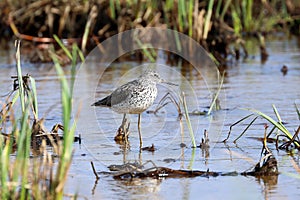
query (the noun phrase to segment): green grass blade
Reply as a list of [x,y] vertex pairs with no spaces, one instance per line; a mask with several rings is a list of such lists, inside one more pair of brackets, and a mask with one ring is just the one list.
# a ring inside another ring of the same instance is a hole
[[71,53],[64,45],[57,35],[53,35],[53,36],[55,40],[63,50],[66,54],[68,57],[68,58],[72,60],[72,56]]
[[195,5],[194,0],[189,0],[188,3],[188,10],[189,8],[188,15],[188,29],[189,27],[188,34],[191,38],[193,34],[193,17],[194,5],[194,3]]
[[26,149],[25,147],[26,143],[25,142],[27,134],[28,125],[29,115],[29,108],[28,110],[29,105],[27,104],[24,111],[22,115],[20,127],[19,136],[17,138],[17,158],[22,158]]
[[184,109],[186,120],[190,135],[192,142],[192,147],[195,148],[196,148],[196,144],[194,134],[191,123],[189,116],[188,110],[185,97],[184,93],[182,93],[182,101]]
[[180,32],[182,32],[184,28],[185,21],[186,15],[185,0],[178,0],[178,23]]
[[273,103],[272,108],[273,106],[273,110],[277,118],[279,123],[282,123],[282,121],[280,116],[277,110],[277,109]]
[[192,170],[193,169],[193,165],[195,160],[195,154],[196,148],[192,148],[192,153],[191,158],[188,165],[187,169]]
[[[73,86],[69,87],[67,79],[62,69],[56,56],[52,52],[51,56],[54,62],[55,67],[60,81],[61,87],[61,93],[63,124],[64,128],[63,133],[63,143],[62,152],[60,156],[60,160],[56,176],[54,192],[56,196],[55,199],[63,199],[63,187],[65,182],[72,158],[73,150],[74,135],[76,126],[76,122],[70,127],[70,121],[72,109],[72,91]],[[71,68],[72,79],[76,79],[75,78],[77,54],[76,48],[77,47],[73,46],[72,55],[72,70]],[[74,84],[74,80],[71,80],[71,84]]]
[[2,200],[3,199],[7,199],[9,198],[8,185],[7,186],[9,176],[10,160],[10,153],[11,151],[10,146],[7,141],[5,144],[3,140],[1,140],[0,155],[1,159],[1,163],[0,167],[1,171],[1,185],[0,190]]
[[230,5],[232,0],[226,0],[225,3],[225,4],[221,13],[220,20],[223,21],[224,21],[224,17],[229,7],[229,5]]
[[[75,43],[74,47],[75,45],[76,51],[82,63],[83,62],[85,61],[85,58],[83,52],[79,49],[77,45]],[[75,60],[74,58],[73,60]]]
[[109,6],[110,10],[111,18],[114,19],[116,18],[115,11],[115,1],[114,0],[110,0],[109,2]]
[[208,35],[210,23],[211,19],[213,6],[214,0],[209,0],[208,8],[206,18],[205,16],[204,28],[203,35],[203,39],[205,39],[206,40]]
[[[28,199],[27,197],[28,193],[26,185],[27,185],[29,180],[28,179],[29,158],[31,141],[31,130],[28,123],[27,119],[23,119],[26,121],[27,125],[26,127],[22,128],[24,132],[25,136],[24,141],[23,140],[24,144],[23,155],[21,163],[22,163],[21,168],[22,174],[21,191],[21,198],[19,199]],[[29,110],[26,111],[29,112]],[[29,105],[28,106],[29,108]]]
[[29,77],[31,85],[32,101],[33,107],[35,118],[36,119],[38,119],[38,104],[37,97],[36,84],[35,79],[30,76]]
[[298,107],[296,103],[294,104],[295,106],[295,108],[298,115],[298,119],[300,120],[300,112]]
[[16,41],[16,47],[17,49],[16,54],[17,68],[17,72],[19,88],[20,100],[22,112],[24,112],[25,108],[25,94],[24,92],[23,81],[21,68],[20,53],[20,41]]
[[249,124],[244,130],[233,142],[236,143],[237,140],[242,137],[249,128],[256,120],[258,117],[257,115]]
[[179,38],[179,32],[175,31],[173,31],[174,33],[175,41],[177,50],[180,52],[182,52],[182,46],[181,42]]
[[231,11],[233,22],[234,31],[236,35],[240,35],[242,28],[242,23],[239,15],[236,9],[237,8],[232,5],[231,7]]
[[[293,140],[293,135],[287,130],[285,126],[282,125],[282,123],[277,122],[273,119],[267,115],[257,110],[253,109],[245,109],[248,110],[262,117],[268,121],[272,124],[279,130],[283,133],[291,140]],[[300,145],[296,141],[295,144],[298,148]]]
[[72,56],[73,60],[72,58],[71,74],[70,92],[70,95],[73,96],[73,89],[75,81],[76,73],[76,66],[78,51],[77,45],[75,43],[72,47]]
[[225,72],[224,72],[221,78],[221,81],[217,90],[217,91],[214,96],[213,100],[207,113],[207,115],[210,115],[212,111],[212,110],[215,106],[221,90],[223,86],[224,76]]
[[151,52],[151,51],[148,50],[148,48],[151,49],[153,49],[153,47],[151,47],[146,44],[142,44],[142,43],[136,36],[135,41],[136,41],[138,46],[141,48],[145,55],[150,61],[151,62],[155,62],[155,60],[154,56]]
[[251,114],[249,115],[245,117],[244,117],[231,125],[230,124],[228,135],[227,133],[227,137],[222,141],[225,142],[229,139],[229,138],[233,127],[238,124],[245,120],[253,115],[254,114]]
[[[61,84],[61,97],[63,112],[63,117],[64,133],[64,137],[66,137],[66,138],[70,137],[70,134],[68,134],[69,130],[69,125],[72,109],[71,111],[72,101],[71,92],[66,78],[61,66],[60,66],[59,62],[56,57],[52,55],[52,59],[53,59],[56,70]],[[67,140],[64,139],[64,145]],[[66,152],[64,152],[63,153],[64,156]],[[65,151],[67,150],[65,148],[64,151]],[[70,152],[71,151],[67,151],[68,152]]]
[[252,27],[251,27],[253,22],[252,15],[253,0],[247,0],[246,6],[245,9],[244,20],[245,18],[244,25],[247,32],[250,32]]
[[221,6],[223,2],[222,0],[220,0],[219,2],[218,0],[215,11],[215,16],[214,14],[215,18],[216,18],[220,19],[219,16],[220,18],[220,14]]
[[167,10],[165,11],[169,11],[173,9],[174,5],[174,1],[172,0],[166,0],[164,8]]

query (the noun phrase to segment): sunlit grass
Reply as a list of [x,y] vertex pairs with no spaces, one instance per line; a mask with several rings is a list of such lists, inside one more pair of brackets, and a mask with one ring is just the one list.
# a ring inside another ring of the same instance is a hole
[[[21,69],[20,42],[16,42],[16,66],[18,74],[17,79],[17,87],[13,94],[12,98],[7,104],[2,106],[2,110],[0,118],[0,129],[2,132],[2,127],[6,127],[5,130],[11,130],[11,133],[3,134],[0,135],[0,181],[1,185],[0,190],[0,199],[63,199],[64,195],[64,188],[72,158],[75,127],[75,123],[70,123],[72,108],[72,93],[75,76],[77,59],[79,52],[78,48],[75,44],[71,53],[66,49],[68,55],[71,55],[72,65],[70,86],[59,63],[54,54],[52,54],[54,63],[61,85],[62,116],[64,129],[63,130],[63,140],[56,143],[52,142],[53,150],[57,149],[58,161],[55,163],[51,154],[46,148],[45,140],[44,139],[38,149],[32,149],[32,144],[33,124],[37,120],[39,120],[38,109],[38,102],[35,79],[29,75],[23,76]],[[20,116],[14,114],[13,110],[17,110],[21,110]],[[11,123],[11,128],[7,129],[7,118]],[[33,123],[31,119],[32,113],[34,121]],[[18,98],[20,103],[16,104]],[[20,104],[20,108],[16,107]]]
[[287,149],[292,145],[293,143],[296,149],[300,149],[300,142],[298,139],[297,141],[299,130],[300,132],[300,126],[297,127],[295,133],[290,132],[285,125],[284,125],[280,115],[275,105],[272,105],[274,113],[276,117],[276,119],[275,119],[264,113],[258,110],[250,108],[248,109],[244,109],[249,111],[253,114],[250,114],[234,123],[230,126],[230,129],[227,138],[223,141],[225,142],[227,141],[234,126],[253,116],[255,116],[252,120],[247,126],[244,130],[234,141],[235,142],[245,134],[246,132],[253,124],[258,118],[259,117],[266,120],[267,121],[273,126],[271,130],[268,134],[266,138],[269,138],[272,133],[274,133],[274,131],[278,130],[278,131],[276,135],[277,144],[279,141],[279,137],[283,137],[287,139],[288,140],[279,147]]
[[188,128],[191,140],[192,140],[192,147],[195,148],[196,148],[196,144],[195,140],[194,133],[191,122],[189,115],[188,109],[185,97],[185,95],[186,94],[182,93],[180,99],[181,102],[183,106],[184,110],[184,115],[186,119],[186,121]]
[[290,141],[294,143],[297,148],[299,148],[300,146],[299,142],[294,140],[294,134],[291,133],[283,124],[280,116],[274,104],[273,106],[273,110],[276,116],[277,120],[274,119],[262,112],[254,109],[247,109],[250,111],[256,114],[270,122],[271,124],[281,132],[283,133],[285,137],[287,137]]

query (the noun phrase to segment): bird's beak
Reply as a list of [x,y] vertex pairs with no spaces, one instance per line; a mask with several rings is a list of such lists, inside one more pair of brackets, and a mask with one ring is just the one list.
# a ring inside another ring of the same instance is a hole
[[162,80],[161,83],[168,84],[168,85],[179,86],[178,84],[173,84],[175,83],[168,82],[164,80]]

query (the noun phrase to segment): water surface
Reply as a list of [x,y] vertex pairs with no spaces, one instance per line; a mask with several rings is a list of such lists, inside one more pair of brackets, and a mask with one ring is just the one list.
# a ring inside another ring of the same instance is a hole
[[[78,192],[79,196],[91,199],[206,199],[295,199],[300,195],[300,181],[299,176],[292,165],[292,161],[299,165],[299,152],[291,155],[284,151],[276,151],[274,144],[268,144],[277,160],[280,174],[276,179],[267,181],[253,177],[236,176],[200,177],[193,178],[137,179],[130,181],[114,180],[111,175],[100,174],[100,179],[96,185],[95,180],[89,161],[93,161],[98,171],[108,171],[107,166],[111,164],[122,164],[126,162],[138,162],[143,163],[150,160],[157,166],[163,166],[175,169],[184,169],[207,170],[221,172],[242,172],[254,166],[260,160],[261,142],[246,137],[249,136],[262,137],[266,121],[262,120],[257,121],[250,129],[236,144],[232,142],[242,131],[250,120],[234,128],[231,138],[226,144],[220,143],[227,135],[230,125],[250,113],[239,108],[254,108],[274,117],[272,109],[272,103],[276,105],[283,121],[287,122],[287,128],[292,132],[298,127],[299,123],[294,106],[295,101],[300,107],[300,93],[299,89],[300,81],[300,50],[296,39],[285,40],[275,39],[266,42],[270,56],[264,64],[261,63],[258,51],[254,49],[249,59],[244,62],[240,61],[233,66],[226,68],[226,75],[224,81],[224,88],[220,98],[222,110],[215,112],[210,116],[191,116],[197,144],[201,140],[204,130],[208,130],[210,141],[209,151],[191,148],[191,141],[185,121],[180,122],[175,105],[169,104],[156,114],[142,113],[142,128],[144,147],[154,144],[157,150],[153,152],[139,151],[139,140],[137,130],[137,115],[130,115],[130,148],[125,151],[122,145],[116,144],[113,139],[122,119],[122,115],[117,114],[106,108],[94,108],[90,106],[94,101],[109,94],[119,85],[134,78],[140,70],[128,72],[141,64],[132,62],[113,63],[102,77],[98,77],[98,72],[107,66],[91,59],[80,74],[81,84],[74,89],[82,96],[75,109],[80,111],[80,120],[77,133],[82,135],[82,144],[74,144],[75,151],[66,189],[66,193],[72,194]],[[155,103],[149,110],[153,110],[161,98],[169,91],[176,93],[180,90],[185,91],[189,110],[206,110],[209,105],[211,92],[216,88],[216,84],[208,84],[203,80],[207,79],[209,83],[217,83],[217,78],[212,70],[212,76],[203,77],[194,69],[186,70],[177,66],[169,66],[171,70],[161,70],[164,79],[178,84],[179,88],[159,85],[159,95]],[[55,123],[61,123],[60,100],[60,88],[55,70],[52,65],[38,64],[23,62],[23,74],[29,73],[37,80],[38,97],[40,116],[46,117],[46,126],[49,131]],[[12,82],[10,76],[16,74],[13,58],[13,53],[2,53],[0,59],[0,95],[5,94],[12,88]],[[283,64],[288,66],[288,73],[284,76],[280,71]],[[167,66],[166,61],[162,58],[158,62]],[[171,159],[175,162],[166,163],[164,159]],[[187,147],[181,147],[180,143],[185,143]],[[296,173],[298,178],[293,177]]]

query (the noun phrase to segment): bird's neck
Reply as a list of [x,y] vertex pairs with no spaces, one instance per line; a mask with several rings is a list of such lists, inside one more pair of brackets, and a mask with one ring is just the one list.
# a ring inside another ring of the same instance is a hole
[[141,79],[139,79],[139,83],[140,82],[144,84],[152,84],[156,85],[156,81],[155,83],[153,80],[145,78]]

